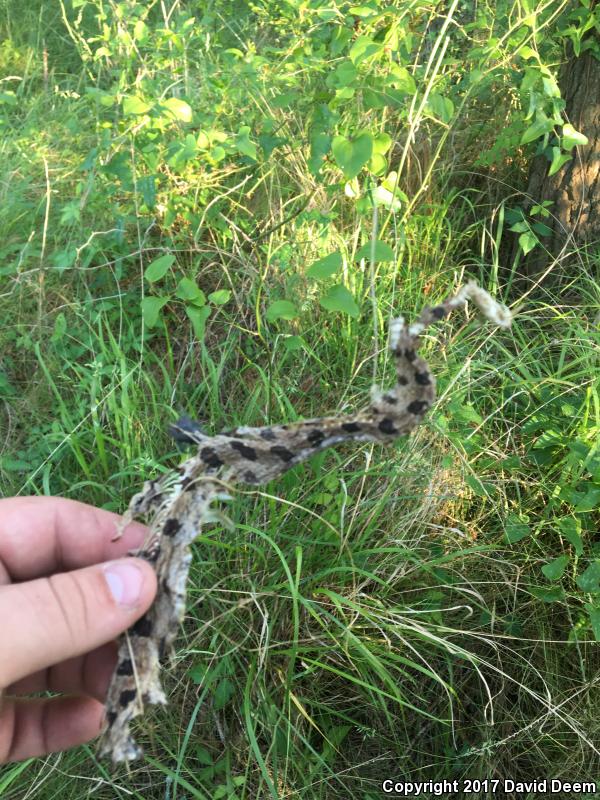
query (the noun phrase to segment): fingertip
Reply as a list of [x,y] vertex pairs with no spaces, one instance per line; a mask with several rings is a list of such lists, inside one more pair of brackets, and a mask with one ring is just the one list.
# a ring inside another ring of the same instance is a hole
[[110,594],[113,601],[118,607],[129,610],[145,610],[150,604],[156,592],[156,574],[150,565],[143,558],[131,557],[108,562],[103,567],[104,577]]
[[156,576],[150,564],[139,558],[130,557],[33,581],[0,588],[0,629],[4,646],[0,651],[0,685],[8,685],[41,669],[84,654],[115,638],[136,622],[150,607],[156,594],[157,582]]

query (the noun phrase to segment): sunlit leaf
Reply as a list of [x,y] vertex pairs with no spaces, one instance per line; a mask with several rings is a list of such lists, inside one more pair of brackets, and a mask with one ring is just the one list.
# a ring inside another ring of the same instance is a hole
[[312,264],[305,274],[309,277],[318,280],[323,280],[328,278],[337,272],[343,265],[343,259],[339,250],[327,256],[323,257]]
[[184,122],[191,122],[192,118],[192,110],[189,104],[178,98],[172,97],[163,101],[161,105],[167,109],[174,118]]
[[554,126],[553,122],[540,112],[538,112],[535,120],[532,125],[528,127],[522,135],[520,143],[525,144],[529,143],[539,138],[552,130]]
[[175,257],[170,254],[165,254],[151,262],[144,272],[145,279],[150,282],[154,282],[159,280],[164,277],[164,276],[175,261]]
[[349,57],[354,64],[357,65],[371,57],[376,55],[382,51],[382,45],[375,42],[368,36],[359,36],[354,43],[349,52]]
[[257,156],[257,148],[255,143],[250,140],[250,126],[241,126],[235,138],[235,145],[238,151],[244,155],[255,160]]
[[451,99],[438,94],[432,93],[429,97],[427,104],[433,115],[444,123],[448,124],[452,119],[454,112],[454,105]]
[[569,150],[576,146],[586,146],[589,142],[588,138],[583,134],[577,131],[572,125],[567,123],[563,126],[562,135],[562,146],[564,150]]
[[380,240],[376,240],[373,248],[371,242],[368,242],[360,248],[355,255],[354,260],[357,261],[364,259],[370,261],[373,252],[374,262],[384,262],[393,261],[395,257],[393,249],[386,243]]
[[341,312],[355,318],[359,316],[360,311],[352,295],[346,287],[340,284],[331,288],[326,295],[321,298],[319,302],[322,307],[329,311]]
[[364,132],[353,138],[349,139],[343,136],[335,136],[332,143],[332,152],[337,163],[342,170],[346,179],[350,180],[358,175],[361,170],[371,157],[373,150],[373,138],[369,132]]
[[525,255],[527,254],[539,244],[539,241],[532,231],[528,229],[528,231],[524,233],[519,236],[519,243]]
[[416,85],[414,79],[406,67],[405,67],[395,63],[390,66],[390,73],[387,80],[387,84],[395,89],[399,93],[406,95],[414,95],[416,91]]
[[161,309],[170,299],[168,296],[148,296],[143,299],[141,304],[142,312],[142,316],[146,327],[151,328],[155,327],[158,322]]
[[401,199],[397,196],[398,194],[390,191],[382,185],[373,190],[373,199],[376,205],[385,207],[386,208],[394,213],[400,210],[402,203]]
[[373,139],[373,153],[384,155],[390,149],[392,142],[392,137],[385,133],[378,133]]
[[383,154],[374,152],[369,162],[369,168],[372,173],[378,176],[383,174],[387,170],[388,164],[387,160]]
[[216,305],[222,305],[226,304],[229,300],[231,296],[231,291],[226,289],[220,289],[222,290],[217,290],[209,294],[208,298],[210,302]]
[[192,303],[196,305],[201,306],[206,303],[206,298],[204,293],[197,285],[194,281],[184,276],[180,281],[177,287],[176,296],[181,299]]
[[139,96],[135,95],[131,96],[128,96],[123,99],[123,113],[126,115],[141,115],[147,113],[151,107],[148,103]]
[[211,308],[207,305],[200,307],[190,304],[186,304],[185,309],[186,313],[192,324],[192,327],[195,335],[198,340],[202,340],[204,337],[206,322],[211,313]]
[[295,306],[291,301],[285,300],[278,300],[271,303],[267,310],[266,315],[267,320],[270,322],[276,321],[278,319],[291,320],[298,317],[298,312]]

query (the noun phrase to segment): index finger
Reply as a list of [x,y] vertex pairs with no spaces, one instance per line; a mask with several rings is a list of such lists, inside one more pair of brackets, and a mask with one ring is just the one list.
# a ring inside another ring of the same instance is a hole
[[0,584],[9,580],[18,581],[30,580],[57,572],[64,572],[121,557],[130,550],[141,546],[149,530],[143,525],[134,521],[127,527],[120,539],[113,542],[121,517],[117,514],[66,498],[32,496],[11,498],[0,500]]

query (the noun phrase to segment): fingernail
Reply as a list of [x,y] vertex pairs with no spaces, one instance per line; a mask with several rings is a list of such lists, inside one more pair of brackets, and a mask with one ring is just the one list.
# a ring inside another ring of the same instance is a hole
[[104,569],[105,578],[112,596],[117,604],[124,607],[134,607],[138,604],[141,593],[143,581],[143,576],[141,571],[135,563],[128,560],[110,562]]

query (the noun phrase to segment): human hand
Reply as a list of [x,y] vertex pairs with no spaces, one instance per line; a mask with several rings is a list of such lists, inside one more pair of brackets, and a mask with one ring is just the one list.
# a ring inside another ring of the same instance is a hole
[[[134,623],[151,606],[156,590],[156,575],[148,563],[138,558],[120,558],[142,544],[148,529],[137,523],[130,524],[121,538],[113,542],[119,518],[116,514],[60,497],[25,497],[0,500],[0,764],[62,750],[84,743],[99,734],[103,720],[103,702],[116,661],[116,637]],[[62,697],[25,699],[23,695],[47,690],[65,693]]]

